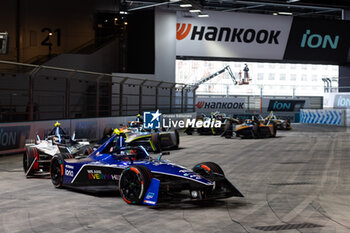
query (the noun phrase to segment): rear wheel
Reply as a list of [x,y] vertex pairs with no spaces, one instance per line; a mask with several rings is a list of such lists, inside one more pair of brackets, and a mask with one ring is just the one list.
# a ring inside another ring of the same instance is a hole
[[183,131],[188,135],[192,135],[194,130],[190,127],[187,128]]
[[90,146],[86,146],[84,149],[84,155],[86,156],[90,155],[93,151],[93,148]]
[[139,165],[135,165],[127,168],[122,173],[120,179],[119,186],[119,190],[122,197],[125,202],[129,204],[140,204],[142,203],[148,188],[151,182],[152,176],[150,171],[147,167]]
[[178,149],[180,141],[180,138],[178,130],[175,130],[175,134],[176,142],[174,149]]
[[273,125],[273,133],[272,137],[276,137],[277,131],[277,126],[274,122]]
[[27,147],[25,153],[24,151],[23,160],[23,168],[26,175],[27,176],[33,175],[35,172],[39,170],[39,154],[37,149],[33,147]]
[[216,173],[224,176],[224,172],[223,171],[219,165],[213,162],[202,162],[204,163],[200,163],[194,166],[192,170],[205,178],[210,180],[213,181],[215,177],[214,173]]
[[161,146],[160,137],[159,133],[152,133],[151,138],[152,145],[153,147],[152,146],[153,151],[157,153],[161,151]]
[[103,138],[107,138],[111,137],[113,133],[113,129],[111,128],[105,128],[103,132]]
[[50,174],[53,185],[57,188],[61,188],[63,184],[64,165],[64,159],[65,155],[62,155],[60,154],[56,156],[51,160],[50,170]]
[[224,131],[222,132],[221,136],[224,136],[226,138],[231,138],[233,134],[233,129],[231,128],[233,128],[231,123],[226,123],[224,127]]

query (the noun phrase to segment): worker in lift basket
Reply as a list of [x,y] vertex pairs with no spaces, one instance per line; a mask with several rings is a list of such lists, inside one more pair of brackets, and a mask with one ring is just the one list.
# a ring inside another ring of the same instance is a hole
[[244,82],[248,82],[249,78],[249,73],[248,75],[249,69],[247,64],[245,64],[245,66],[243,70],[244,72]]

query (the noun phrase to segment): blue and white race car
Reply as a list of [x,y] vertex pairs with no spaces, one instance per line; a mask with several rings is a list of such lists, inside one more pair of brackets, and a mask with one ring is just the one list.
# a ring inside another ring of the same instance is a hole
[[242,197],[244,196],[225,178],[224,173],[218,165],[212,162],[206,162],[195,165],[192,170],[162,159],[162,154],[156,159],[152,158],[142,146],[132,147],[124,147],[124,137],[114,135],[95,151],[85,158],[77,159],[65,159],[60,155],[55,156],[51,163],[51,179],[55,187],[60,188],[64,187],[89,191],[100,191],[115,190],[119,189],[121,196],[128,204],[142,204],[153,205],[165,201],[169,202],[176,201],[192,201],[228,198],[233,196]]

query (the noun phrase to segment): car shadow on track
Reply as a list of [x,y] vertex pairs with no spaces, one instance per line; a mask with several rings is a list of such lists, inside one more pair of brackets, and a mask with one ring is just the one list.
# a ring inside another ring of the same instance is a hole
[[226,208],[230,207],[230,209],[241,208],[239,207],[250,205],[244,201],[234,200],[212,200],[210,201],[195,201],[183,202],[175,203],[177,202],[169,203],[160,203],[155,206],[150,207],[156,210],[167,210],[171,209],[174,210],[193,209],[214,208]]

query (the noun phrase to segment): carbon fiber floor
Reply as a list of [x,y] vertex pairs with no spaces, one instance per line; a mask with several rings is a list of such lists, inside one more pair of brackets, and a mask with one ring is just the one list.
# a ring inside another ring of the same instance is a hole
[[21,155],[7,156],[0,157],[0,232],[136,232],[150,233],[165,232],[276,232],[350,232],[350,132],[343,128],[310,126],[306,127],[295,125],[293,131],[279,131],[277,138],[256,140],[226,139],[215,136],[181,136],[181,149],[173,152],[167,157],[174,162],[190,167],[198,162],[213,161],[221,165],[227,177],[244,194],[246,198],[232,198],[214,203],[201,205],[179,204],[166,205],[154,208],[143,206],[129,206],[116,194],[96,196],[64,190],[56,190],[48,179],[26,179],[22,171]]

